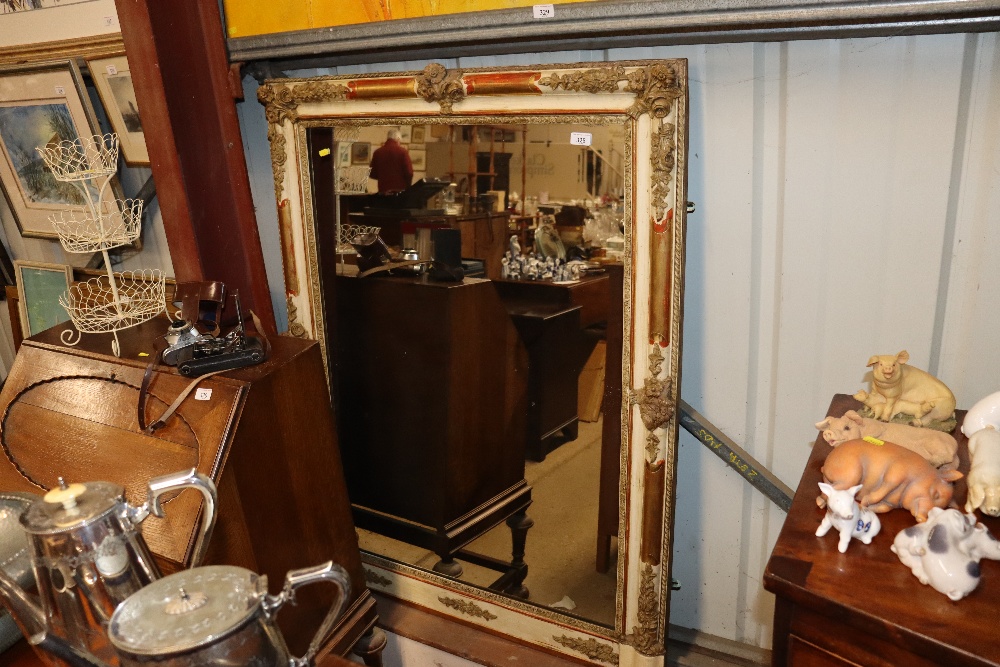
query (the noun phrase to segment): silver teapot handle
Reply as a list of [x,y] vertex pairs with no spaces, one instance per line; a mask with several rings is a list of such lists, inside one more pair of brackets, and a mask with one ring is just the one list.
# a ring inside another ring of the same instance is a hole
[[159,498],[170,491],[194,488],[201,492],[204,498],[201,527],[193,549],[190,567],[196,567],[202,562],[216,521],[217,494],[216,487],[211,479],[194,468],[154,478],[148,482],[147,500],[142,507],[135,509],[131,516],[133,523],[139,524],[150,512],[161,519],[165,514]]
[[345,569],[329,560],[322,565],[289,571],[286,575],[283,591],[277,596],[265,596],[264,608],[271,617],[287,602],[293,602],[296,588],[318,582],[331,582],[337,589],[337,596],[311,642],[305,655],[300,658],[292,658],[288,667],[311,667],[324,639],[329,635],[344,609],[350,597],[351,586],[349,576]]

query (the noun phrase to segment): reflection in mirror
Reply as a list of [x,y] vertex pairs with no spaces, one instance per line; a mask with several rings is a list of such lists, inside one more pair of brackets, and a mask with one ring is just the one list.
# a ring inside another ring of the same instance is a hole
[[[437,124],[388,118],[366,126],[329,125],[308,130],[314,201],[328,310],[336,315],[327,340],[341,449],[363,550],[613,628],[617,593],[618,470],[621,441],[622,268],[625,179],[625,124],[620,117],[606,123],[536,122],[498,125],[454,118]],[[370,265],[364,241],[376,233],[386,245]],[[463,280],[439,280],[439,263],[462,267]]]

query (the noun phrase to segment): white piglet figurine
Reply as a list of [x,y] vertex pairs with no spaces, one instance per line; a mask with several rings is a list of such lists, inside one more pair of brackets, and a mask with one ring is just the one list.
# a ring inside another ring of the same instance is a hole
[[872,511],[861,508],[854,497],[863,486],[860,484],[845,490],[837,490],[828,483],[820,482],[819,486],[822,494],[827,497],[827,512],[815,534],[819,537],[826,535],[832,527],[839,532],[838,550],[844,554],[852,537],[860,540],[865,544],[870,544],[873,538],[879,533],[881,526],[878,516]]

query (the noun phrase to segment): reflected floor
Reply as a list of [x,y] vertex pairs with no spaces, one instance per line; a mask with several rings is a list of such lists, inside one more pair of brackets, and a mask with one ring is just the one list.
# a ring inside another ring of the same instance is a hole
[[[530,569],[525,584],[530,592],[529,601],[550,607],[568,597],[575,606],[569,613],[609,626],[614,624],[616,585],[615,552],[608,573],[600,574],[595,570],[597,515],[601,435],[601,421],[590,423],[580,421],[577,439],[562,445],[548,455],[543,462],[526,462],[526,479],[532,487],[533,503],[527,512],[535,524],[528,532],[525,560]],[[430,570],[438,560],[435,553],[359,529],[360,548]],[[502,523],[470,544],[468,550],[506,560],[510,560],[510,530]],[[487,586],[499,576],[497,572],[462,562],[464,572],[460,579],[474,585]]]

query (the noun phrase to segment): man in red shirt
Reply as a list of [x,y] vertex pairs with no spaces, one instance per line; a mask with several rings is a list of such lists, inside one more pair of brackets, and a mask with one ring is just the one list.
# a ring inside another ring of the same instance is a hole
[[370,164],[370,178],[378,180],[378,194],[384,194],[402,191],[411,185],[413,174],[412,164],[407,149],[399,143],[400,133],[398,129],[393,128],[388,131],[387,139],[383,145],[374,151]]

